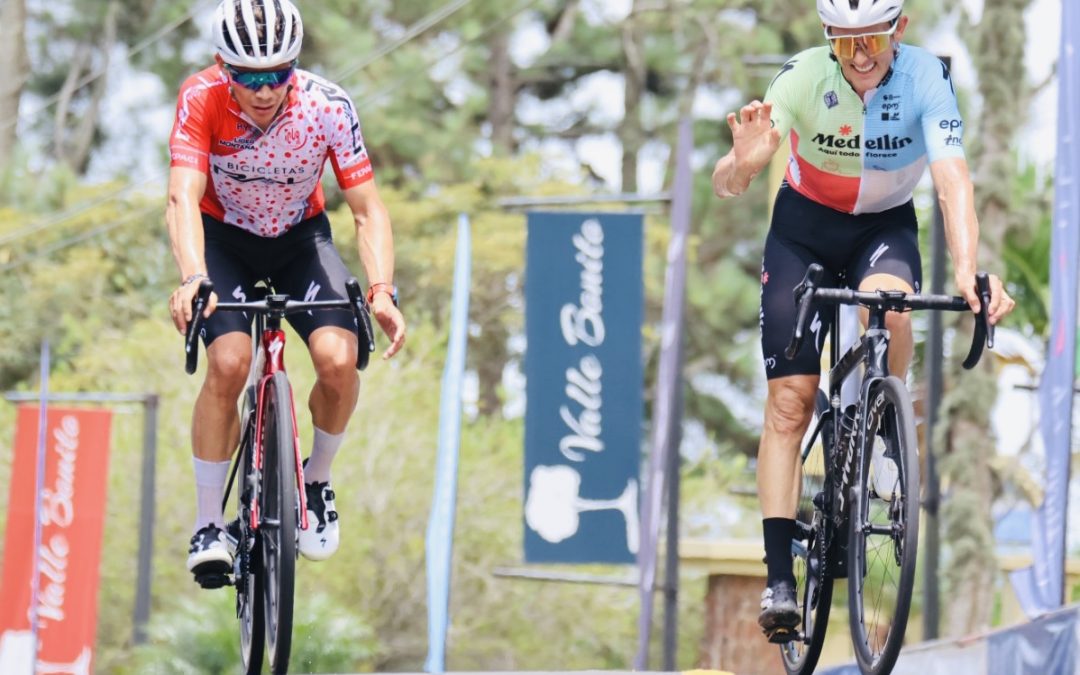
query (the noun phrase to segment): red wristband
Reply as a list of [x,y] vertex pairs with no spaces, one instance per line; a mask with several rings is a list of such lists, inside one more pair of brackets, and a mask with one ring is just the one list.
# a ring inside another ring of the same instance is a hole
[[397,288],[392,284],[384,282],[376,282],[369,287],[366,298],[368,304],[370,305],[373,301],[375,294],[380,292],[387,293],[391,298],[394,305],[397,306]]

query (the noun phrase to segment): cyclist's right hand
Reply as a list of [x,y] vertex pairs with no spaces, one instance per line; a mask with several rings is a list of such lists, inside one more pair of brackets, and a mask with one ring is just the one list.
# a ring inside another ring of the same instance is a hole
[[732,131],[733,149],[735,160],[735,175],[732,180],[741,184],[730,187],[745,189],[754,176],[769,163],[781,143],[781,135],[773,125],[771,119],[772,103],[755,100],[741,108],[739,115],[741,123],[734,112],[728,114],[727,121]]
[[[180,334],[186,334],[188,325],[192,319],[194,300],[198,294],[201,278],[192,281],[186,285],[181,284],[171,295],[169,302],[170,312],[175,326]],[[217,305],[217,293],[211,292],[203,317],[210,317]]]

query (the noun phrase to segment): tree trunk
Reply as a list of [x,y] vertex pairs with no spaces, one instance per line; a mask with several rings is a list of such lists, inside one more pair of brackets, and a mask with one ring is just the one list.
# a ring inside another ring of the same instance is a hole
[[[995,454],[995,440],[990,430],[989,412],[996,397],[996,383],[989,355],[977,369],[963,372],[954,362],[950,379],[956,384],[942,402],[940,418],[950,423],[939,426],[939,439],[934,445],[945,450],[945,456],[941,463],[941,472],[947,479],[947,498],[943,510],[943,540],[949,542],[950,564],[945,573],[949,600],[945,603],[947,636],[969,635],[989,626],[994,594],[986,590],[993,588],[997,567],[992,529],[991,509],[994,497],[990,461]],[[965,316],[956,338],[952,353],[966,353],[973,321]]]
[[551,25],[550,34],[550,38],[553,45],[569,38],[575,23],[579,8],[580,0],[568,0],[561,9],[558,15]]
[[[937,447],[944,447],[947,454],[942,463],[942,475],[948,486],[948,498],[943,504],[943,539],[950,543],[946,624],[951,636],[966,635],[989,626],[993,603],[992,587],[997,568],[995,556],[991,509],[995,496],[990,462],[996,453],[996,442],[990,427],[989,413],[996,398],[996,381],[989,353],[976,371],[965,372],[958,368],[971,333],[971,319],[965,316],[954,346],[950,380],[955,384],[942,404],[943,436]],[[966,133],[971,148],[972,174],[976,188],[976,209],[980,224],[979,266],[996,272],[1010,222],[1012,185],[1015,177],[1016,159],[1010,147],[1016,130],[1015,120],[1023,117],[1031,96],[1024,65],[1025,39],[1023,13],[1031,0],[1004,0],[986,4],[980,24],[969,31],[970,47],[980,76],[979,89],[984,101],[976,133]]]
[[26,11],[25,0],[0,0],[0,172],[10,165],[17,137],[17,124],[20,99],[29,71],[28,56],[26,51],[25,34]]
[[628,18],[622,24],[622,46],[624,58],[624,117],[619,129],[619,137],[622,147],[622,192],[633,193],[637,191],[638,155],[645,142],[640,106],[645,90],[647,72],[643,44],[644,39],[639,22],[639,0],[635,0],[633,8]]
[[[60,92],[54,119],[54,151],[56,158],[66,164],[75,172],[81,175],[86,171],[98,126],[101,104],[107,89],[111,53],[117,41],[117,14],[119,7],[118,2],[111,2],[106,11],[101,39],[96,48],[88,43],[80,43],[70,69]],[[80,109],[76,117],[71,114],[72,103],[80,90],[88,84],[90,88],[89,95],[84,108]],[[101,63],[97,69],[91,67],[95,50],[100,55]]]
[[509,33],[505,30],[500,30],[493,35],[490,43],[489,108],[488,119],[491,124],[491,137],[494,153],[498,155],[511,155],[514,150],[514,112],[516,95],[515,90],[514,66],[509,53]]

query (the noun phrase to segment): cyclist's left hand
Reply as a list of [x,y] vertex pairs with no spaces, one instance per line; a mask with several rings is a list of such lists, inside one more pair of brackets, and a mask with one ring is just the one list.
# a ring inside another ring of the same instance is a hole
[[[1006,291],[1002,281],[996,274],[989,275],[991,297],[989,309],[989,320],[992,325],[996,325],[1014,309],[1016,303]],[[957,274],[956,282],[961,294],[975,313],[979,312],[981,304],[976,288],[975,274]]]
[[390,296],[385,293],[376,293],[372,301],[370,309],[372,314],[391,343],[383,355],[382,359],[388,359],[394,356],[404,344],[406,333],[406,325],[404,317],[400,311],[394,304]]

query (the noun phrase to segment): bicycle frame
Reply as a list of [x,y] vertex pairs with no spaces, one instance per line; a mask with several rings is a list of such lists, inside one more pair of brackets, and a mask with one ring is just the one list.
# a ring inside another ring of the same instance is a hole
[[[256,388],[255,424],[256,436],[252,443],[254,466],[261,471],[263,464],[264,448],[262,434],[264,430],[263,417],[266,386],[276,372],[285,371],[284,356],[286,337],[280,324],[285,308],[284,296],[268,295],[266,301],[271,310],[269,315],[258,314],[253,332],[253,350],[258,350],[257,358],[253,358],[252,371],[249,381],[259,378]],[[290,394],[289,401],[293,432],[300,521],[301,530],[308,528],[305,492],[303,488],[303,475],[294,399]],[[252,500],[250,528],[257,531],[260,521],[258,498]]]
[[[858,341],[841,356],[839,339],[840,305],[833,305],[832,336],[830,343],[830,369],[828,373],[829,406],[832,411],[833,437],[835,443],[841,439],[843,411],[842,412],[841,389],[844,381],[855,373],[860,364],[865,367],[860,384],[855,412],[857,428],[865,428],[865,420],[860,419],[866,412],[871,388],[875,383],[889,376],[888,361],[889,332],[885,327],[885,316],[887,309],[883,306],[870,309],[868,327]],[[840,459],[839,488],[836,492],[838,499],[836,513],[842,519],[846,516],[847,504],[847,491],[851,486],[852,468],[865,451],[866,438],[861,434],[853,434],[844,439],[846,443],[825,451],[828,455],[834,448],[841,456],[832,460]]]

